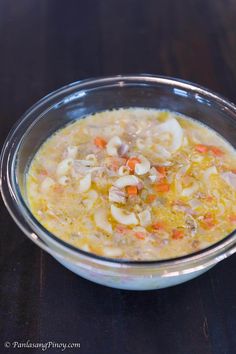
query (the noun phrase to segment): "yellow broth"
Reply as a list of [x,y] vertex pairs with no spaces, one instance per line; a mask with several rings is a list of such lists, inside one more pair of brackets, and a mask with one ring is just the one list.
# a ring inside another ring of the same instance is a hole
[[33,159],[27,175],[27,193],[29,205],[33,214],[44,227],[59,238],[79,248],[102,256],[135,260],[159,260],[185,255],[206,247],[220,240],[236,228],[236,153],[232,146],[214,131],[194,120],[173,112],[138,108],[130,108],[101,112],[76,121],[58,131],[46,140]]

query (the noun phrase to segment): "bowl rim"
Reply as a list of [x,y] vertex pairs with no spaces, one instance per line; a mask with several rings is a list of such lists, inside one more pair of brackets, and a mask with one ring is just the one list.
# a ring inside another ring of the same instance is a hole
[[[236,115],[236,106],[224,97],[200,85],[184,80],[172,77],[147,74],[133,74],[128,75],[119,75],[94,78],[76,81],[51,92],[39,100],[26,111],[15,123],[9,133],[2,148],[0,159],[0,187],[3,200],[12,217],[28,237],[29,236],[25,227],[24,228],[16,215],[16,209],[30,228],[34,231],[38,229],[67,251],[73,252],[74,254],[84,256],[90,259],[108,263],[130,266],[146,266],[150,265],[165,266],[182,264],[188,262],[194,262],[211,257],[223,259],[234,252],[231,251],[222,255],[222,252],[232,248],[236,243],[236,229],[219,241],[203,249],[181,256],[173,258],[156,260],[136,260],[113,258],[106,257],[82,250],[64,241],[46,229],[33,215],[24,200],[19,188],[16,178],[15,169],[17,161],[17,153],[23,140],[26,135],[26,130],[17,140],[16,150],[12,151],[12,147],[16,145],[14,139],[21,126],[26,123],[34,112],[41,109],[40,114],[28,126],[28,130],[36,120],[40,119],[41,115],[61,101],[57,101],[49,106],[53,99],[58,99],[61,95],[65,100],[65,97],[70,97],[71,93],[69,91],[75,89],[78,91],[94,88],[98,89],[106,85],[116,84],[116,86],[124,86],[129,83],[138,85],[143,84],[162,84],[168,86],[176,86],[196,93],[204,95],[208,98],[213,100],[224,107],[224,109],[232,111]],[[5,179],[10,192],[8,197],[3,185]],[[9,202],[9,195],[12,200],[15,205],[12,207]],[[36,235],[44,244],[40,236]],[[7,167],[5,172],[4,166]],[[30,238],[32,241],[32,234]]]

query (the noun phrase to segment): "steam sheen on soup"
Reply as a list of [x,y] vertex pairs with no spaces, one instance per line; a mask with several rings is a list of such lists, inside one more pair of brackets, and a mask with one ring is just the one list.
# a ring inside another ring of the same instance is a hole
[[236,228],[236,153],[232,146],[214,131],[194,120],[173,112],[147,109],[129,108],[102,112],[77,120],[58,131],[46,140],[33,159],[27,175],[27,192],[29,206],[33,214],[44,227],[59,238],[72,245],[86,251],[107,257],[135,260],[157,260],[171,258],[188,254],[206,247],[222,239]]

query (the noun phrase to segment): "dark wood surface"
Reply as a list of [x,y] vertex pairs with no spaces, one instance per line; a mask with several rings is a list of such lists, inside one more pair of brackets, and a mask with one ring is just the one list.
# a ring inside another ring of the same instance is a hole
[[[236,0],[76,0],[0,0],[0,143],[2,144],[12,125],[27,108],[44,95],[61,86],[80,79],[96,76],[124,73],[150,73],[174,76],[196,82],[217,91],[236,103]],[[4,349],[3,341],[10,341],[44,343],[48,341],[63,343],[80,342],[82,347],[75,351],[82,354],[163,354],[236,354],[236,284],[235,279],[236,255],[222,262],[209,272],[190,282],[168,289],[146,292],[119,291],[94,284],[76,276],[30,242],[16,226],[0,200],[0,256],[1,267],[0,284],[0,353],[43,352],[30,349]],[[52,349],[45,352],[55,353],[61,350]],[[67,348],[66,353],[74,352]]]

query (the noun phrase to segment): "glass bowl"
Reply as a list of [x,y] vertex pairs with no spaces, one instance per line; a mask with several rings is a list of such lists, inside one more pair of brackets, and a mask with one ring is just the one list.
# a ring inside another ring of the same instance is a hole
[[27,236],[36,244],[51,255],[66,267],[75,273],[94,282],[116,288],[139,290],[155,289],[172,286],[196,277],[236,251],[236,232],[232,233],[219,242],[203,250],[179,258],[157,261],[131,261],[106,258],[80,250],[66,243],[49,232],[35,219],[28,208],[25,187],[25,177],[31,160],[39,147],[49,135],[69,122],[92,113],[114,108],[140,107],[172,110],[194,118],[206,124],[216,130],[235,147],[236,143],[235,133],[236,123],[236,106],[213,92],[192,83],[172,78],[147,75],[128,75],[85,80],[70,84],[46,96],[29,109],[14,126],[8,136],[2,150],[1,157],[1,190],[4,201],[12,217]]

